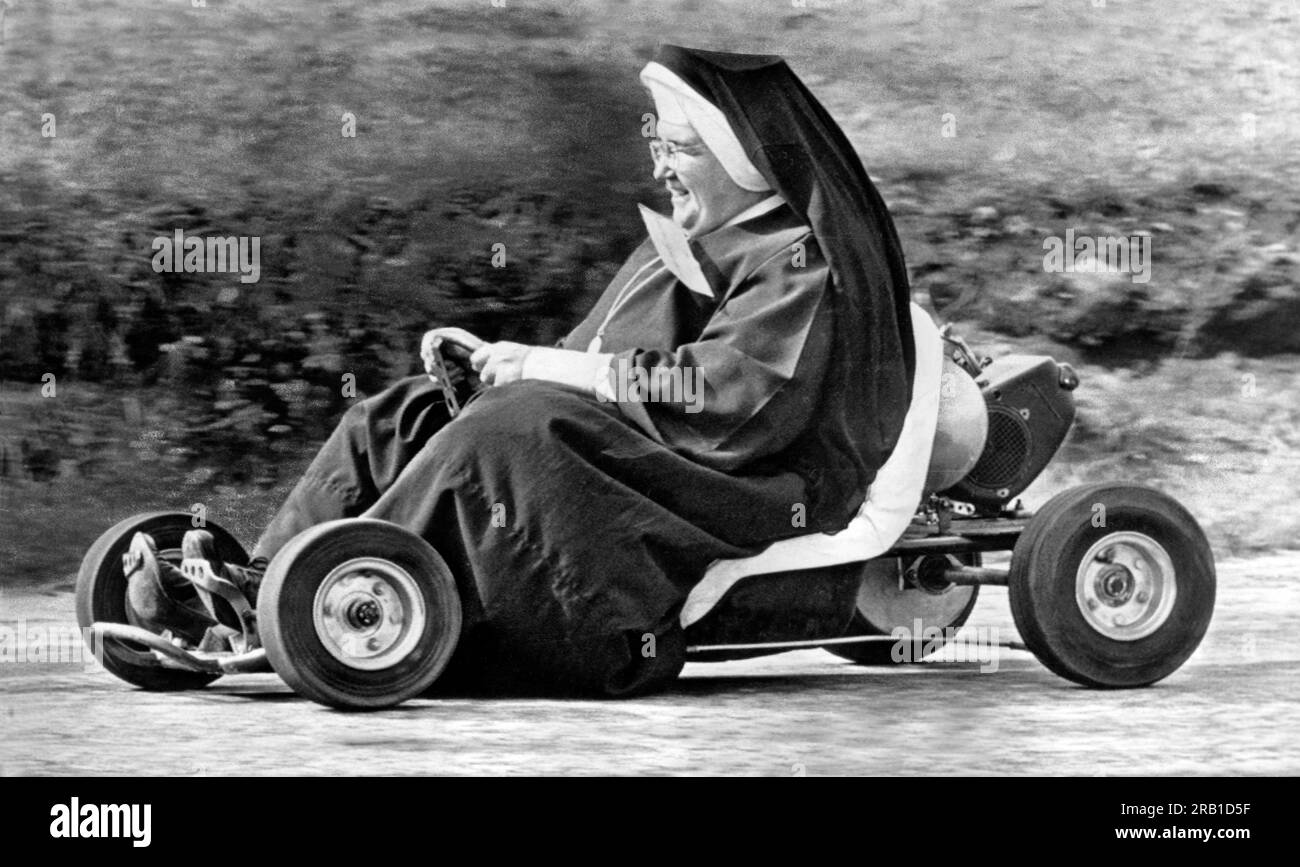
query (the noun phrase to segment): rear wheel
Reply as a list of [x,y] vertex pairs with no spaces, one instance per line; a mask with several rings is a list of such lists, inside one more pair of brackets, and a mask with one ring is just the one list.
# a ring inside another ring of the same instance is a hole
[[[889,665],[916,662],[942,648],[967,620],[978,598],[978,587],[951,585],[938,594],[910,586],[900,587],[900,579],[907,564],[902,558],[879,558],[865,563],[853,620],[844,637],[867,636],[883,638],[904,633],[911,641],[875,640],[861,643],[828,645],[824,647],[834,654],[862,665]],[[952,555],[962,565],[979,566],[981,561],[979,553]]]
[[[76,585],[76,609],[79,626],[84,630],[96,622],[130,624],[127,613],[127,581],[121,560],[136,532],[145,533],[155,540],[160,558],[179,565],[181,542],[185,533],[195,528],[189,512],[159,512],[135,516],[122,521],[101,535],[83,558]],[[202,688],[220,675],[184,671],[162,666],[152,651],[134,642],[105,638],[103,642],[103,666],[118,677],[143,689],[163,691]],[[213,536],[218,556],[228,563],[244,566],[248,556],[238,541],[224,529],[209,521],[204,526]]]
[[1194,652],[1208,628],[1215,602],[1216,582],[1212,551],[1198,523],[1180,504],[1161,492],[1135,485],[1104,483],[1078,487],[1056,496],[1031,520],[1014,549],[1009,578],[1009,600],[1015,623],[1029,649],[1053,672],[1081,684],[1097,687],[1137,687],[1152,684],[1177,670]]
[[457,644],[461,626],[461,606],[455,582],[445,562],[426,541],[396,525],[372,519],[345,519],[322,524],[296,536],[271,562],[260,589],[258,605],[259,632],[273,669],[298,693],[326,705],[342,709],[373,709],[392,706],[426,691],[446,667]]

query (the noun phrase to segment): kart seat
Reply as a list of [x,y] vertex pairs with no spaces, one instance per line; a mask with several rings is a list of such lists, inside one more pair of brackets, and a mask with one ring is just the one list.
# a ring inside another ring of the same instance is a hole
[[778,541],[760,553],[749,557],[714,561],[687,598],[680,619],[684,628],[704,617],[738,581],[749,576],[830,566],[877,557],[891,548],[909,526],[923,495],[938,418],[943,357],[943,341],[929,314],[913,302],[910,308],[915,341],[916,360],[912,396],[898,443],[879,471],[858,513],[846,528],[835,534],[819,533]]

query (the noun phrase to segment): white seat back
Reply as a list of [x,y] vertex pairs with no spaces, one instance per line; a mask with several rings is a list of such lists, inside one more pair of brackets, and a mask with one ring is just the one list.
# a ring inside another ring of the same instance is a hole
[[830,566],[877,557],[895,544],[907,528],[920,502],[930,461],[939,410],[943,352],[942,338],[929,315],[914,302],[910,307],[916,350],[913,393],[898,443],[878,472],[857,515],[845,529],[835,534],[814,534],[778,541],[759,554],[750,557],[715,561],[707,570],[703,580],[693,588],[681,613],[683,627],[700,620],[740,579],[754,575]]

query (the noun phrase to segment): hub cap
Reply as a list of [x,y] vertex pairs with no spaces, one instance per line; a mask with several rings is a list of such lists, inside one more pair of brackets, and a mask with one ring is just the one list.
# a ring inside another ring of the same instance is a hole
[[392,562],[381,558],[365,557],[347,561],[331,571],[318,588],[313,605],[313,618],[317,634],[326,650],[339,661],[354,669],[373,671],[390,667],[400,662],[416,647],[424,630],[427,615],[424,600],[417,583],[408,572]]
[[1176,578],[1172,561],[1164,547],[1145,534],[1125,531],[1112,533],[1097,541],[1086,553],[1077,571],[1076,584],[1076,599],[1080,612],[1089,626],[1106,637],[1120,641],[1134,641],[1150,635],[1163,625],[1172,611],[1176,596]]

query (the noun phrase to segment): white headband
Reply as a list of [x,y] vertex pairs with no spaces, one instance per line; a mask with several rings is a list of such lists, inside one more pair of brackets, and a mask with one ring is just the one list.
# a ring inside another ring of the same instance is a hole
[[689,125],[697,131],[707,147],[715,154],[731,179],[742,188],[756,192],[770,191],[771,187],[748,158],[741,144],[721,110],[704,98],[667,67],[655,62],[649,62],[640,73],[640,80],[649,89],[654,100],[659,121]]

